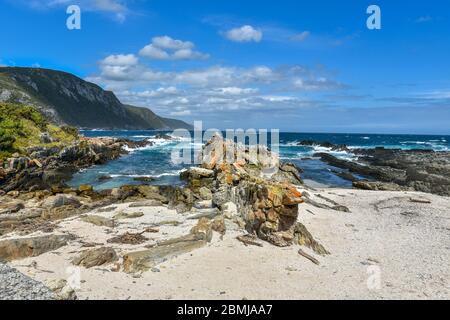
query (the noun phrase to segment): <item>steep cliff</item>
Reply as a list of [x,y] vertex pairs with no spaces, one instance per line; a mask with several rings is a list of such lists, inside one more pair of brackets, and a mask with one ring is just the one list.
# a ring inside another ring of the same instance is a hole
[[162,118],[153,113],[150,109],[123,105],[112,92],[104,90],[95,84],[87,82],[71,74],[59,71],[37,68],[0,67],[0,102],[6,102],[24,104],[35,106],[40,111],[52,122],[59,125],[65,124],[82,128],[125,129],[154,129],[158,130],[182,128],[191,129],[190,125],[182,121]]

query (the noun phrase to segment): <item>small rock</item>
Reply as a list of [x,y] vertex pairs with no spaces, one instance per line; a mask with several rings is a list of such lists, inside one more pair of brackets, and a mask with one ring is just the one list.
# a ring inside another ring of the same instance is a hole
[[74,289],[69,286],[66,280],[62,279],[60,280],[53,280],[49,281],[46,283],[49,288],[54,292],[60,300],[77,300],[77,297],[75,292]]
[[63,194],[59,194],[59,195],[49,197],[43,201],[42,206],[51,209],[61,207],[66,205],[70,205],[77,208],[81,206],[80,202],[77,198],[70,195]]
[[131,213],[121,212],[117,214],[112,218],[119,220],[126,219],[131,219],[138,218],[144,216],[144,213],[140,212],[133,212]]
[[199,194],[201,198],[201,199],[206,200],[211,200],[212,198],[212,194],[211,190],[205,187],[201,187],[199,190]]
[[96,179],[99,181],[104,181],[111,180],[112,178],[111,176],[107,175],[103,175],[101,176],[100,176]]
[[109,263],[117,261],[118,257],[114,249],[107,247],[97,248],[99,249],[88,250],[83,252],[79,256],[72,260],[73,265],[81,265],[87,268],[90,268],[96,266],[100,266]]
[[90,185],[80,185],[78,189],[81,192],[91,192],[93,191],[93,187]]
[[162,206],[162,202],[158,200],[145,200],[147,201],[143,201],[132,203],[129,206],[129,208],[133,208],[148,207],[155,207]]
[[48,132],[45,132],[40,135],[40,143],[44,144],[48,144],[53,142],[54,141],[53,139]]
[[0,204],[0,215],[3,214],[8,214],[15,213],[25,208],[25,206],[23,202],[21,201],[12,201],[14,202],[9,202]]
[[234,218],[233,217],[238,215],[237,207],[235,203],[231,202],[226,202],[222,207],[223,214],[225,218],[230,219]]
[[154,181],[156,179],[152,177],[148,177],[146,176],[144,177],[137,177],[133,178],[134,181],[147,183],[150,182]]
[[114,228],[115,224],[115,222],[113,219],[109,219],[107,218],[95,215],[89,215],[81,217],[81,220],[88,223],[91,223],[98,226],[103,226],[107,227]]
[[123,234],[112,238],[106,241],[109,243],[114,243],[129,244],[134,245],[143,243],[149,240],[140,233],[131,233],[127,232]]

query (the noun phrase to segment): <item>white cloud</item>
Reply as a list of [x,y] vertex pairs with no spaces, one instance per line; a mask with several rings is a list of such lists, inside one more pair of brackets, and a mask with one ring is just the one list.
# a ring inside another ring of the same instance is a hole
[[291,39],[292,41],[301,42],[305,40],[310,36],[310,32],[308,31],[304,31],[296,34],[291,37]]
[[[242,112],[254,111],[261,112],[294,112],[300,107],[307,107],[314,106],[314,101],[307,101],[302,97],[303,93],[326,91],[341,88],[341,84],[329,77],[323,68],[315,70],[298,65],[274,67],[262,65],[245,68],[240,67],[215,65],[204,68],[192,69],[177,71],[163,71],[154,69],[143,63],[140,58],[132,54],[109,55],[99,62],[99,73],[87,79],[102,86],[106,89],[114,91],[122,102],[133,105],[150,107],[153,111],[162,115],[175,116],[197,117],[202,119],[206,117],[215,117],[223,112],[236,113],[242,116]],[[166,42],[165,46],[174,46],[172,42]],[[183,45],[178,43],[177,48]]]
[[253,41],[255,42],[259,42],[262,40],[263,34],[261,30],[258,30],[249,25],[245,25],[239,28],[235,28],[230,30],[225,33],[226,38],[232,41],[237,42],[249,42]]
[[182,49],[175,51],[172,56],[172,59],[177,60],[200,60],[209,58],[209,55],[201,53],[201,52],[194,51],[191,49]]
[[240,95],[253,94],[258,92],[260,90],[256,88],[249,88],[229,87],[225,87],[223,88],[217,88],[213,89],[213,92],[217,94],[228,95],[234,95],[232,96]]
[[173,39],[168,36],[162,36],[158,37],[153,37],[152,42],[140,50],[139,54],[144,57],[160,60],[198,60],[205,59],[209,58],[209,55],[193,50],[195,46],[192,42],[188,41],[184,41]]
[[329,79],[325,77],[309,78],[305,79],[296,77],[294,78],[292,83],[294,88],[299,90],[308,91],[315,91],[326,90],[341,89],[345,87],[343,84]]
[[180,111],[174,111],[170,113],[170,116],[184,116],[191,115],[191,111],[189,110],[184,110]]
[[232,84],[235,79],[235,68],[224,67],[218,66],[214,66],[205,69],[193,70],[184,71],[175,75],[174,81],[178,83],[183,83],[196,86],[204,86],[225,85]]
[[170,74],[163,72],[155,71],[140,63],[139,58],[132,54],[120,54],[116,55],[112,55],[108,56],[99,62],[100,72],[100,76],[88,77],[87,80],[92,82],[101,83],[108,82],[113,83],[117,81],[123,82],[128,81],[128,83],[113,86],[114,89],[121,88],[128,85],[130,83],[145,82],[162,81],[170,77]]
[[170,55],[165,51],[159,48],[152,44],[150,44],[141,49],[139,53],[142,56],[149,58],[160,60],[168,60],[170,59]]
[[185,49],[192,49],[195,45],[191,42],[187,41],[175,40],[168,36],[161,36],[159,37],[155,37],[152,39],[152,43],[159,48],[176,50]]
[[123,55],[125,54],[121,54],[117,55],[111,55],[102,60],[101,63],[105,65],[118,66],[130,66],[137,65],[138,63],[138,58],[133,54],[129,54]]

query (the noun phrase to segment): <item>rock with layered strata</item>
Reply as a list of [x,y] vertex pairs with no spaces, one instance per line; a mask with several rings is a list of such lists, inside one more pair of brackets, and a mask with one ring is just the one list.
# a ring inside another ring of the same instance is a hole
[[[279,246],[286,246],[293,243],[295,225],[298,215],[298,205],[303,202],[301,193],[297,191],[293,183],[301,183],[299,171],[293,164],[279,164],[278,154],[273,153],[266,147],[260,145],[247,147],[216,135],[206,144],[201,155],[201,166],[195,170],[191,168],[183,175],[201,198],[200,190],[208,185],[212,193],[212,205],[220,208],[229,220],[237,214],[244,220],[247,231],[257,234],[260,238]],[[200,173],[205,172],[204,178]],[[230,206],[231,202],[235,206]]]
[[160,242],[155,247],[145,250],[131,252],[123,256],[123,270],[128,273],[133,273],[144,272],[169,259],[177,256],[205,246],[207,242],[211,241],[212,233],[212,227],[209,219],[200,219],[197,225],[192,229],[190,234],[180,237]]
[[0,259],[10,261],[30,257],[34,257],[50,251],[53,251],[67,244],[69,240],[73,240],[74,237],[70,235],[49,235],[47,236],[43,236],[27,238],[21,238],[9,239],[0,241]]
[[95,266],[99,266],[117,261],[118,257],[116,252],[113,248],[107,247],[102,247],[94,249],[90,250],[87,250],[83,252],[78,256],[73,259],[72,262],[74,265],[83,266],[86,268],[90,268]]

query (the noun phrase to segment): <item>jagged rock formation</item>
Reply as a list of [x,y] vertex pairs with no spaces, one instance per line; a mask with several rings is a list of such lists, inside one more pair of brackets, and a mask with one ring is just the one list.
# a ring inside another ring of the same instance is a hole
[[260,238],[278,246],[287,246],[293,243],[295,238],[295,227],[298,216],[298,205],[303,202],[301,194],[291,182],[301,183],[298,170],[292,165],[280,165],[277,155],[261,145],[247,148],[230,140],[225,140],[219,136],[215,136],[205,145],[202,155],[200,168],[191,168],[182,174],[182,178],[187,180],[188,186],[195,194],[199,194],[203,187],[212,190],[212,204],[223,211],[228,211],[230,202],[235,204],[238,214],[238,219],[242,219],[248,232],[257,234]]
[[0,67],[0,102],[8,102],[31,105],[36,107],[52,122],[59,125],[68,125],[85,128],[126,129],[173,129],[182,128],[191,129],[192,126],[182,121],[159,117],[147,108],[141,108],[122,104],[112,92],[106,91],[94,84],[85,81],[71,74],[59,71],[37,68]]

